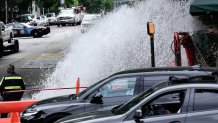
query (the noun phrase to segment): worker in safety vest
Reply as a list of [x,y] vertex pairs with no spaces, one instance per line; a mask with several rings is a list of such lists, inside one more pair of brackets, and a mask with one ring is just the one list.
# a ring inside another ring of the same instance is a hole
[[25,85],[21,76],[15,73],[15,69],[14,65],[9,65],[7,68],[7,72],[8,74],[2,78],[1,82],[0,83],[0,89],[1,95],[3,99],[3,101],[16,101],[21,99],[23,94],[23,92],[11,92],[7,93],[7,91],[21,90],[25,90]]

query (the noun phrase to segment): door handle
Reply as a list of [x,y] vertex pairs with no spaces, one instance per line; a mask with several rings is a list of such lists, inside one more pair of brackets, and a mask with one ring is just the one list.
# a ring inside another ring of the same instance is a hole
[[173,122],[168,122],[171,123],[181,123],[181,121],[171,121]]

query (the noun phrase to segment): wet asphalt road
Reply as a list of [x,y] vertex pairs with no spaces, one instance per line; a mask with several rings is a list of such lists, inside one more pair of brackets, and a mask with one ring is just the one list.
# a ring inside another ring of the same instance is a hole
[[16,68],[16,72],[22,76],[23,76],[24,80],[26,84],[27,85],[34,88],[41,85],[41,80],[44,80],[50,74],[51,74],[54,69],[57,62],[61,60],[64,56],[66,52],[66,50],[72,43],[76,37],[80,35],[80,27],[78,26],[71,26],[61,27],[51,26],[51,33],[40,38],[25,37],[17,38],[19,40],[20,46],[20,51],[17,53],[10,53],[9,51],[5,51],[3,58],[0,59],[0,75],[1,79],[5,74],[6,72],[6,68],[8,64],[14,64]]

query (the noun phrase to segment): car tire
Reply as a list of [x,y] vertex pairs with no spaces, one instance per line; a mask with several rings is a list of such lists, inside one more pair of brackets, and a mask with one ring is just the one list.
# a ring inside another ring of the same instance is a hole
[[43,123],[53,123],[60,119],[65,117],[70,115],[64,114],[54,114],[56,115],[49,116],[49,117],[45,119]]
[[20,52],[19,51],[19,44],[18,40],[16,40],[12,50],[13,52],[14,53]]
[[39,33],[37,31],[33,31],[32,34],[33,38],[35,38],[39,37]]
[[3,41],[4,40],[0,39],[0,58],[4,57],[3,56],[3,50],[4,52],[3,45]]
[[58,27],[60,27],[60,24],[57,24]]

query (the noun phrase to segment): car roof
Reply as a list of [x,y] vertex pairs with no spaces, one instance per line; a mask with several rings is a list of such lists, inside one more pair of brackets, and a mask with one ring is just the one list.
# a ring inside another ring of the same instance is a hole
[[161,82],[151,87],[154,89],[157,88],[160,88],[156,90],[167,88],[170,87],[168,88],[173,88],[188,87],[217,87],[218,90],[218,84],[217,75],[200,75],[198,76],[192,76],[187,78],[183,78],[169,77],[169,80],[167,81]]
[[180,71],[186,73],[184,72],[193,71],[191,72],[196,71],[207,72],[213,72],[218,71],[218,68],[212,67],[155,67],[151,68],[146,68],[136,69],[126,70],[115,73],[108,77],[119,75],[125,74],[136,73],[151,72],[165,72],[169,71],[170,73],[170,71],[174,72],[178,71],[178,72]]
[[184,88],[206,88],[204,89],[209,88],[211,88],[218,89],[218,83],[213,83],[209,81],[207,82],[209,83],[192,83],[178,84],[168,86],[160,89],[161,91],[162,89],[165,90],[177,89]]
[[[97,82],[98,83],[104,83],[104,81],[115,77],[128,76],[137,75],[135,76],[146,75],[155,75],[159,76],[164,75],[190,75],[186,77],[195,76],[206,75],[210,75],[212,74],[207,72],[213,72],[217,70],[218,70],[217,68],[212,67],[208,67],[200,69],[200,70],[196,68],[192,67],[157,67],[155,68],[148,68],[136,69],[126,70],[119,72],[113,74]],[[170,80],[170,77],[169,78]]]

